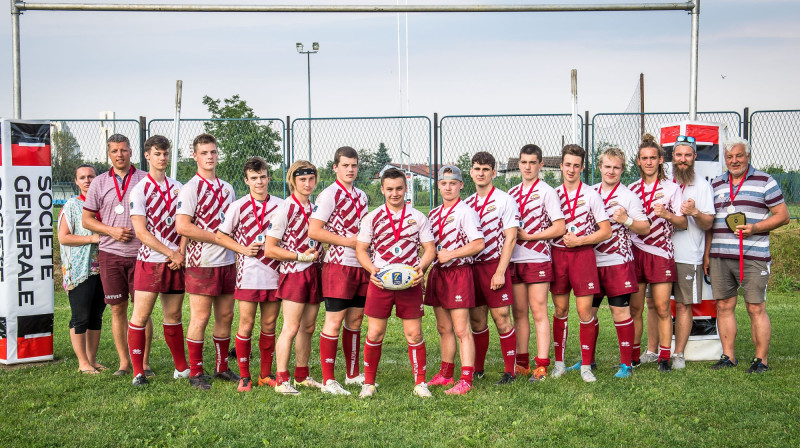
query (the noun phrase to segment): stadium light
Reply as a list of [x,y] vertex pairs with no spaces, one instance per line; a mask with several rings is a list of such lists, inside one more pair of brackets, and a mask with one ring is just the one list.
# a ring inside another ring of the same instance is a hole
[[304,45],[300,42],[296,43],[296,48],[299,54],[303,54],[307,55],[308,86],[308,156],[308,161],[312,163],[311,154],[311,98],[310,75],[310,55],[319,52],[319,42],[313,42],[311,51],[303,51]]

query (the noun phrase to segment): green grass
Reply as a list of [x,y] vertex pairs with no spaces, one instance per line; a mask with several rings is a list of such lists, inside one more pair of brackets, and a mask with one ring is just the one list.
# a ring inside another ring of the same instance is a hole
[[[709,371],[707,362],[689,364],[686,370],[660,375],[652,364],[641,367],[630,381],[612,378],[617,357],[616,337],[607,308],[601,309],[597,383],[585,385],[576,374],[534,385],[522,380],[504,388],[491,385],[503,370],[495,329],[487,362],[487,379],[477,381],[475,389],[464,397],[447,397],[437,388],[432,399],[424,401],[411,395],[412,379],[399,319],[391,318],[378,377],[378,394],[373,400],[326,396],[310,390],[297,397],[284,397],[267,388],[256,388],[249,394],[237,394],[234,384],[214,383],[211,392],[192,391],[185,381],[171,380],[171,359],[160,328],[160,307],[155,308],[156,333],[151,364],[158,374],[144,390],[133,390],[129,377],[80,375],[67,335],[69,308],[64,292],[58,292],[55,303],[55,362],[0,370],[0,437],[3,446],[312,446],[587,446],[799,446],[800,385],[795,374],[800,368],[800,357],[794,343],[800,312],[792,295],[771,294],[768,307],[774,323],[769,373],[759,376],[745,374],[747,357],[752,356],[749,321],[742,305],[737,309],[740,328],[736,347],[742,362],[738,368],[722,372]],[[428,378],[438,369],[438,338],[432,313],[424,318],[424,332],[428,346]],[[107,311],[99,359],[113,370],[115,356]],[[571,312],[568,360],[578,359],[577,319]],[[311,373],[320,379],[317,337],[313,339]],[[207,366],[213,358],[212,348],[206,343]],[[343,376],[341,353],[336,374]]]

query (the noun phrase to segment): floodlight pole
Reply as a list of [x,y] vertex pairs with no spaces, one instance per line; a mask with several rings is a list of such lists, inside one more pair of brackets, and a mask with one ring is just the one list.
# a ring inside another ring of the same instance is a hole
[[690,72],[690,107],[689,116],[690,120],[697,120],[698,91],[698,68],[699,46],[699,28],[700,6],[700,0],[694,0],[694,5],[691,11],[691,49]]
[[19,18],[21,11],[17,6],[15,0],[11,0],[12,37],[12,45],[13,95],[13,113],[15,119],[21,119],[21,87],[20,52],[20,35]]

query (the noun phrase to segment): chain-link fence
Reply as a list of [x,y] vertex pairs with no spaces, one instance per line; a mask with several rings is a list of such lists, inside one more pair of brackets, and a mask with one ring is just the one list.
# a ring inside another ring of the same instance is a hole
[[779,184],[789,207],[790,215],[794,218],[800,217],[800,110],[785,110],[783,111],[756,111],[751,114],[749,132],[751,147],[751,162],[757,168],[767,172],[774,177]]
[[127,136],[131,143],[132,155],[132,162],[138,166],[140,155],[140,126],[138,120],[51,120],[51,152],[53,172],[53,196],[55,204],[62,204],[68,199],[79,192],[74,182],[76,168],[82,164],[87,163],[94,165],[99,173],[107,171],[110,167],[110,161],[107,154],[107,138],[114,134],[121,134]]
[[[495,157],[497,165],[497,176],[493,184],[506,191],[512,186],[522,181],[518,164],[520,148],[526,144],[535,144],[542,149],[544,162],[540,175],[542,179],[554,186],[560,183],[560,153],[564,144],[573,142],[574,129],[571,114],[537,114],[535,115],[502,115],[444,116],[440,122],[440,164],[453,164],[459,167],[463,172],[465,184],[463,193],[465,197],[475,192],[475,187],[469,176],[472,155],[479,151],[487,151]],[[583,118],[579,115],[577,124],[580,130],[578,144],[583,145]]]
[[413,202],[415,206],[424,208],[432,205],[431,190],[433,186],[430,173],[432,153],[431,122],[428,117],[420,116],[404,117],[371,117],[294,119],[292,125],[290,160],[308,160],[320,169],[320,180],[316,192],[320,191],[335,181],[335,174],[330,170],[335,150],[343,146],[351,146],[359,152],[359,172],[356,185],[367,193],[371,208],[384,202],[377,178],[388,164],[412,173]]
[[[285,123],[282,119],[268,118],[254,119],[180,119],[178,144],[172,146],[178,148],[177,181],[186,182],[196,173],[196,163],[192,157],[193,150],[192,143],[195,137],[203,133],[213,134],[218,141],[220,163],[217,169],[218,176],[232,184],[239,198],[250,191],[245,183],[242,168],[247,159],[253,156],[263,157],[272,167],[272,174],[269,189],[270,194],[285,197],[288,190],[285,184]],[[172,141],[174,137],[174,119],[153,119],[148,124],[148,136],[163,135]]]
[[[598,172],[595,168],[597,156],[605,149],[609,147],[618,147],[624,151],[628,160],[626,172],[622,180],[625,184],[635,181],[639,177],[633,159],[636,155],[638,147],[642,140],[643,133],[653,134],[657,141],[660,137],[660,128],[665,124],[688,120],[690,114],[678,112],[667,113],[599,113],[592,116],[591,143],[592,152],[590,158],[591,163],[590,182],[594,183],[600,180]],[[736,112],[702,112],[697,115],[697,121],[721,123],[726,125],[726,136],[739,136],[741,132],[741,115]]]

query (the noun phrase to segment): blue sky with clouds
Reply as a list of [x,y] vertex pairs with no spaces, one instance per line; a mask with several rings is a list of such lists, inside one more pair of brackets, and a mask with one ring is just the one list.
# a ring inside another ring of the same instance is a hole
[[[398,83],[397,14],[88,13],[27,11],[21,18],[23,109],[24,118],[96,118],[101,110],[114,110],[119,118],[170,118],[174,113],[174,91],[176,79],[184,80],[183,117],[208,117],[200,98],[206,94],[219,99],[238,93],[263,117],[303,117],[307,115],[306,58],[297,54],[294,43],[320,41],[320,53],[311,56],[313,115],[318,117],[452,114],[570,113],[570,69],[578,69],[580,111],[621,112],[628,106],[640,73],[645,73],[647,111],[688,111],[690,19],[686,12],[531,13],[408,14],[408,103],[402,103]],[[800,109],[800,61],[800,2],[785,0],[742,1],[701,0],[699,110]],[[0,116],[12,115],[10,16],[6,7],[0,17],[0,60],[6,61],[0,74]],[[317,4],[344,4],[341,0],[327,0]],[[523,3],[485,0],[471,3]],[[195,0],[180,3],[224,3]],[[280,0],[275,4],[304,3]]]

